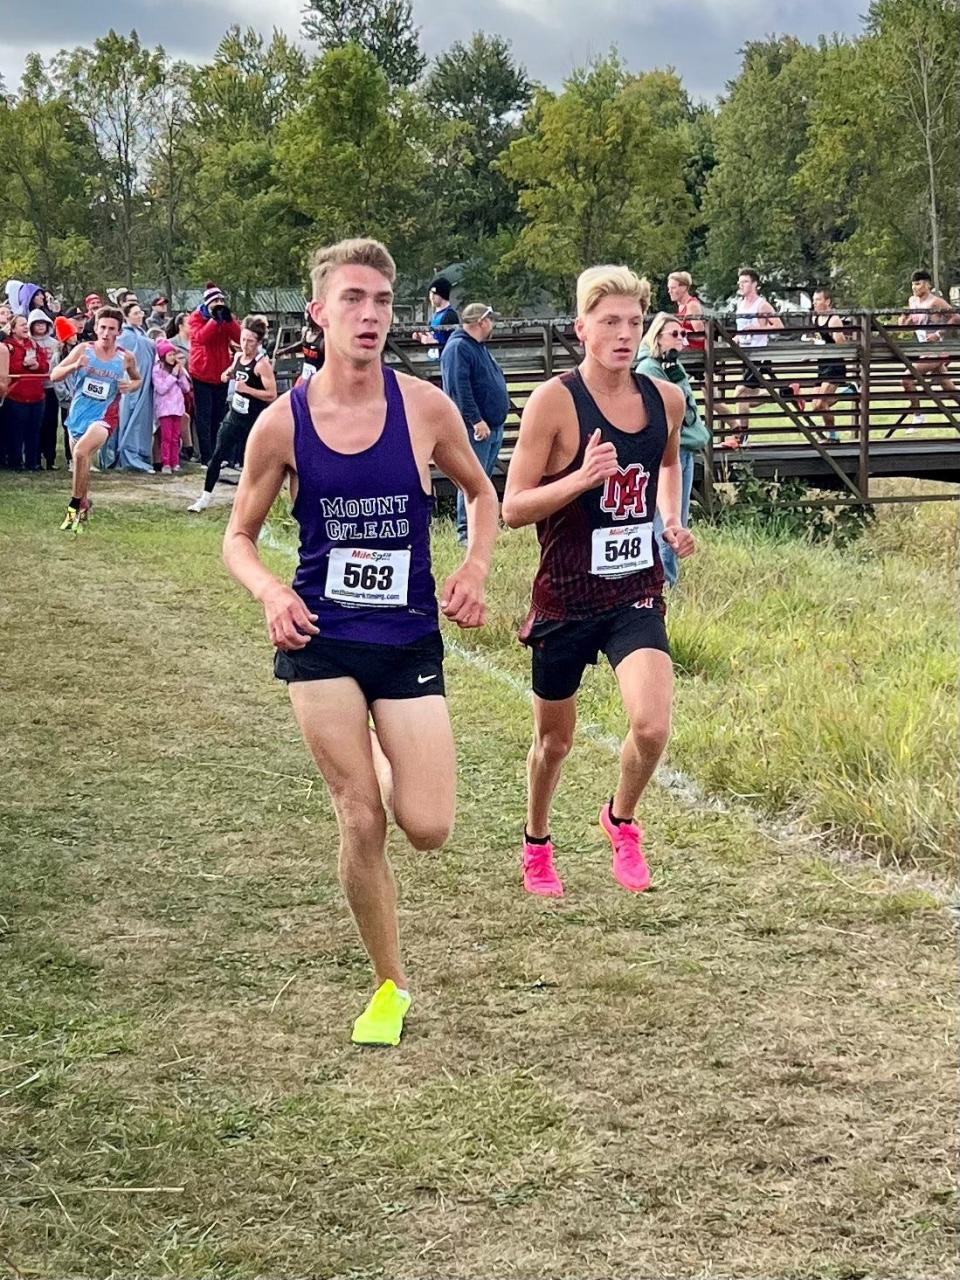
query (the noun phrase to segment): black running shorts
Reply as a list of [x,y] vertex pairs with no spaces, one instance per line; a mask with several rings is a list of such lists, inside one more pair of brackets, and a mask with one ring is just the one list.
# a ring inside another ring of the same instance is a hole
[[572,697],[579,688],[586,666],[596,664],[602,651],[614,670],[625,657],[639,649],[653,649],[670,654],[664,619],[663,597],[654,597],[620,609],[597,620],[535,621],[525,642],[532,650],[532,682],[534,694],[545,700],[556,701]]
[[344,678],[353,679],[359,686],[369,706],[381,699],[398,700],[445,694],[443,666],[443,646],[441,634],[437,631],[413,643],[397,646],[358,642],[315,635],[304,648],[296,651],[276,650],[273,673],[286,683]]

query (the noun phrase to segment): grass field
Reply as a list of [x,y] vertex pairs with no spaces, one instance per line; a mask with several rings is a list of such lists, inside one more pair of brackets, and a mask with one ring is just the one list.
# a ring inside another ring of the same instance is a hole
[[[530,537],[504,537],[491,584],[492,626],[477,636],[453,636],[448,683],[460,754],[460,812],[454,840],[440,855],[412,855],[392,836],[415,1002],[398,1052],[353,1051],[348,1026],[368,993],[366,965],[335,883],[335,827],[272,671],[259,611],[229,583],[218,559],[224,509],[190,520],[162,482],[95,476],[99,514],[83,539],[57,534],[63,478],[0,479],[0,727],[6,758],[0,797],[1,1042],[0,1069],[0,1255],[13,1275],[240,1277],[776,1277],[785,1280],[924,1280],[949,1274],[955,1259],[955,952],[950,928],[954,682],[952,509],[889,512],[850,552],[706,534],[669,618],[681,673],[671,763],[727,804],[723,809],[657,786],[644,804],[655,888],[637,900],[616,888],[594,817],[615,773],[609,738],[622,728],[608,673],[593,672],[583,697],[584,732],[565,772],[553,824],[568,892],[561,904],[524,898],[517,869],[529,711],[522,694],[523,654],[510,635],[529,580]],[[752,810],[796,821],[792,835],[761,826]],[[438,530],[437,566],[453,563],[452,537]],[[285,528],[268,557],[286,575]]]

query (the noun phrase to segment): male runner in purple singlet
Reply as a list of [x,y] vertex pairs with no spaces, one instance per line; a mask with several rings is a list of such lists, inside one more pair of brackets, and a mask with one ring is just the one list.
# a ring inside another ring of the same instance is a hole
[[[400,955],[395,883],[385,852],[386,819],[377,772],[389,771],[394,817],[414,848],[428,851],[443,845],[452,828],[455,804],[455,752],[444,693],[443,652],[430,556],[431,459],[466,493],[469,542],[464,562],[442,587],[440,609],[461,627],[479,627],[485,622],[484,588],[497,526],[497,497],[468,443],[458,411],[443,393],[426,381],[384,367],[382,354],[391,322],[395,265],[384,245],[359,238],[321,249],[313,260],[311,318],[325,333],[325,362],[312,378],[264,409],[248,440],[243,474],[224,542],[224,559],[233,576],[262,604],[275,653],[275,674],[287,683],[296,718],[331,795],[340,828],[340,879],[375,972],[377,990],[352,1030],[355,1044],[398,1044],[410,998]],[[289,476],[300,533],[299,562],[292,587],[281,582],[260,563],[256,540],[275,498]],[[367,729],[372,713],[377,739]]]

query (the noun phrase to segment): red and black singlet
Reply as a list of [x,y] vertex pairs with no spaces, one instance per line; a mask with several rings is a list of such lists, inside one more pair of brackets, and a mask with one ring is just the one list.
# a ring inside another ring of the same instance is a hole
[[[537,524],[541,552],[540,562],[533,586],[532,609],[526,627],[539,620],[594,619],[645,598],[661,595],[664,577],[656,540],[652,535],[660,468],[668,436],[665,408],[655,381],[638,373],[633,375],[646,411],[647,425],[637,432],[624,432],[606,419],[577,369],[559,376],[575,402],[580,436],[576,455],[562,472],[541,479],[542,486],[576,470],[582,465],[586,444],[595,429],[600,429],[602,441],[615,444],[620,469],[616,474]],[[646,562],[644,567],[634,570],[632,566]]]
[[701,316],[697,313],[687,318],[687,312],[691,302],[699,302],[695,295],[690,295],[682,305],[677,308],[677,317],[681,322],[687,346],[690,350],[703,350],[705,346],[705,339],[703,331],[693,329],[693,321],[700,320]]

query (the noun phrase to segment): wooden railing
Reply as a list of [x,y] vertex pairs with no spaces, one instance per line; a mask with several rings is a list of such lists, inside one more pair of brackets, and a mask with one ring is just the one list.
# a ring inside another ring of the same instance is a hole
[[[930,370],[931,363],[953,360],[960,383],[960,326],[943,328],[943,339],[920,344],[914,331],[886,313],[861,312],[843,315],[843,343],[823,345],[809,315],[787,317],[790,328],[772,333],[766,348],[738,346],[733,316],[705,316],[704,351],[686,350],[681,355],[712,437],[698,472],[698,494],[709,508],[714,500],[714,487],[739,459],[764,473],[801,475],[813,488],[835,490],[834,502],[875,502],[870,480],[878,476],[916,476],[960,483],[960,390],[946,391],[939,385],[944,364]],[[500,321],[487,346],[505,373],[511,405],[495,479],[502,480],[516,441],[520,415],[532,389],[542,381],[579,363],[582,356],[570,319]],[[425,347],[398,328],[388,338],[384,361],[399,369],[441,384],[436,348]],[[830,410],[839,440],[825,440],[825,419],[811,408],[821,381],[818,362],[844,363],[844,379],[836,385],[836,400]],[[748,415],[748,444],[734,453],[722,447],[738,405],[736,392],[751,375],[756,384]],[[903,378],[913,379],[926,421],[914,428]],[[281,385],[290,381],[282,362],[277,366]]]

